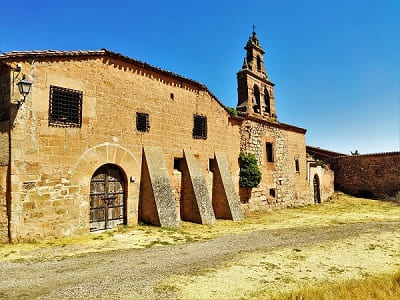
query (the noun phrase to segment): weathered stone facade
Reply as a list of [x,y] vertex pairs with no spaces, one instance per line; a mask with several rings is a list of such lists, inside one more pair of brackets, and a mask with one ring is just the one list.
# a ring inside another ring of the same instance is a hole
[[9,68],[4,65],[0,65],[0,243],[8,241],[8,215],[7,194],[9,181],[8,170],[10,150],[9,152],[9,101],[6,100],[10,98],[10,75]]
[[[246,203],[249,210],[258,209],[270,209],[296,205],[301,204],[310,203],[311,199],[310,189],[307,185],[307,175],[305,151],[305,130],[283,124],[263,122],[257,119],[252,120],[250,119],[243,122],[241,138],[241,151],[254,153],[258,159],[259,164],[262,174],[262,180],[259,186],[251,190],[251,195],[246,195],[245,191],[241,192],[242,198],[242,202]],[[265,145],[267,141],[273,144],[273,153],[274,161],[268,163]],[[296,158],[299,163],[299,171],[296,171],[295,164]]]
[[[178,226],[181,219],[210,224],[215,223],[215,218],[242,219],[237,193],[241,195],[243,210],[275,208],[312,202],[311,192],[307,179],[304,129],[277,122],[272,84],[267,77],[263,63],[263,53],[257,39],[255,46],[248,43],[245,48],[258,57],[254,60],[248,55],[245,69],[240,76],[247,76],[245,87],[249,96],[253,88],[247,84],[260,84],[260,96],[266,101],[250,108],[253,99],[239,99],[243,112],[238,116],[230,115],[220,101],[202,84],[122,55],[105,50],[93,51],[59,51],[13,52],[0,55],[0,103],[2,110],[0,122],[0,241],[15,241],[63,236],[88,232],[93,219],[100,220],[105,217],[105,229],[114,224],[134,225],[141,221],[157,225]],[[257,155],[263,175],[262,182],[247,195],[239,186],[239,168],[238,159],[240,151],[252,152]],[[62,96],[81,95],[80,117],[74,120],[69,114],[77,108],[58,108],[52,97],[58,89]],[[16,85],[23,75],[34,84],[23,105],[17,105],[21,97]],[[265,142],[273,145],[273,162],[266,162]],[[104,201],[104,207],[93,207],[94,199]],[[52,116],[52,109],[60,109],[60,115]]]
[[[89,231],[89,200],[91,176],[103,164],[115,164],[121,168],[126,177],[126,224],[137,224],[138,218],[139,192],[141,173],[142,150],[144,146],[160,147],[164,152],[168,173],[172,178],[174,171],[174,158],[183,158],[183,148],[190,149],[203,169],[207,180],[209,160],[214,158],[215,151],[221,151],[227,155],[234,181],[238,182],[239,129],[235,120],[230,121],[230,115],[216,98],[202,84],[113,53],[102,50],[97,52],[67,52],[34,54],[29,52],[21,55],[1,57],[3,65],[15,68],[20,63],[22,71],[33,84],[25,103],[19,109],[16,104],[21,97],[17,88],[13,89],[10,97],[4,92],[1,100],[12,104],[9,110],[12,117],[11,132],[11,164],[2,167],[1,180],[10,179],[9,197],[2,192],[2,203],[9,198],[9,233],[11,241],[77,234]],[[83,92],[82,113],[82,124],[80,128],[55,127],[49,125],[49,86],[58,86]],[[207,139],[193,139],[193,115],[207,116]],[[138,132],[135,127],[135,117],[137,112],[148,114],[151,128],[146,132]],[[10,81],[4,85],[14,87],[22,74],[11,70],[1,74]],[[10,148],[8,143],[2,143],[2,154]],[[7,222],[3,222],[1,232],[7,232]],[[2,135],[7,137],[8,121]],[[175,190],[180,190],[180,182],[175,182]],[[8,220],[3,216],[0,221]],[[2,183],[3,192],[6,186]],[[10,173],[6,175],[7,167]]]

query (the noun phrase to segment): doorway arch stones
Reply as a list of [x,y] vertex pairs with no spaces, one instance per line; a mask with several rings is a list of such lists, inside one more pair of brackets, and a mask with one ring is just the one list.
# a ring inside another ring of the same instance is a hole
[[[138,202],[139,193],[140,175],[141,166],[140,162],[130,150],[120,145],[106,142],[95,146],[87,150],[80,156],[75,164],[70,170],[70,185],[76,187],[79,195],[76,195],[79,202],[80,212],[80,224],[89,213],[89,205],[90,185],[91,179],[95,171],[104,164],[114,164],[121,168],[127,177],[126,179],[127,185],[126,189],[127,199],[127,224],[132,225],[137,223]],[[134,180],[130,180],[133,175]]]

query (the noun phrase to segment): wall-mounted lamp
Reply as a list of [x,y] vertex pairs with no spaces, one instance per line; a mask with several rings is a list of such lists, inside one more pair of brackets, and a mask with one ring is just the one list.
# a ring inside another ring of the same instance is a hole
[[20,92],[23,97],[23,99],[18,101],[17,105],[18,107],[19,108],[25,101],[26,96],[29,94],[31,88],[32,82],[31,82],[27,80],[26,79],[24,74],[22,78],[17,84]]

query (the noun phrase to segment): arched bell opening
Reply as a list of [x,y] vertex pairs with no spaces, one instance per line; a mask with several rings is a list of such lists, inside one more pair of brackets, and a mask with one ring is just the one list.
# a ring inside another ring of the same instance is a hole
[[261,108],[260,93],[259,89],[257,85],[254,85],[253,89],[254,99],[254,107],[253,105],[254,112],[259,113],[261,113]]
[[265,108],[265,112],[269,114],[271,114],[271,108],[270,97],[269,93],[267,89],[265,89],[264,92],[264,96]]

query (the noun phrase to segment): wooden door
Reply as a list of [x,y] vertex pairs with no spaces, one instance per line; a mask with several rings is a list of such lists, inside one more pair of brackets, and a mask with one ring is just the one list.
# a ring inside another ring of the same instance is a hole
[[91,180],[90,197],[90,231],[96,231],[114,227],[120,224],[126,224],[126,211],[125,207],[126,203],[125,188],[125,179],[120,169],[116,165],[108,164],[99,168],[94,174]]

